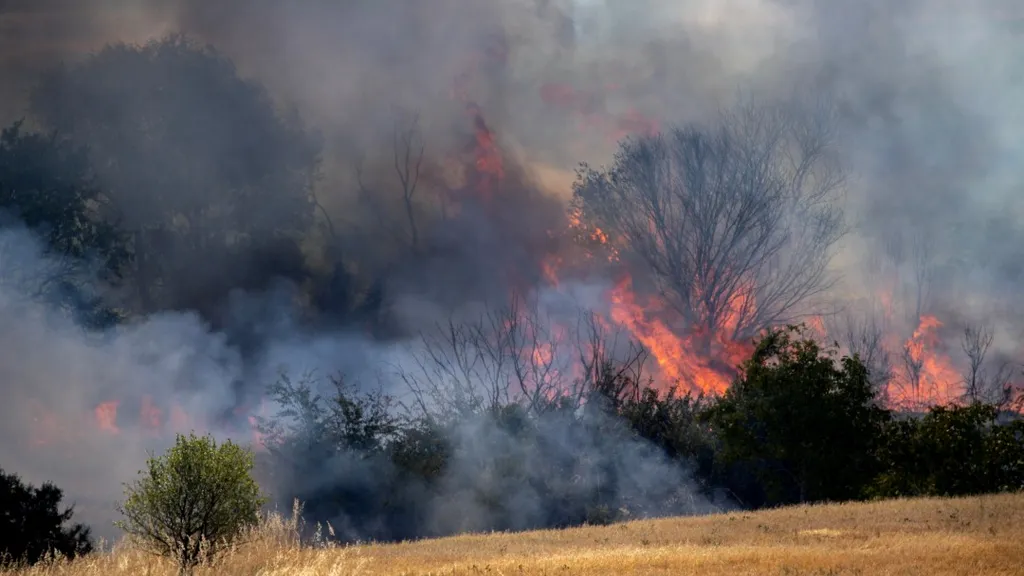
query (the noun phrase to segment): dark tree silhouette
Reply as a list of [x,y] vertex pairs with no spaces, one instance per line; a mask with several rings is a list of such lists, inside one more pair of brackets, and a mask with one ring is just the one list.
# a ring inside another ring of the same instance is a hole
[[34,563],[53,553],[58,553],[68,558],[90,552],[93,548],[89,529],[81,524],[68,525],[73,515],[73,506],[61,511],[60,504],[63,497],[63,491],[52,484],[46,483],[39,487],[27,485],[16,475],[6,473],[0,468],[0,561]]
[[257,289],[276,277],[303,277],[304,263],[298,244],[313,220],[312,186],[318,174],[320,143],[292,117],[280,113],[262,85],[241,78],[231,62],[211,47],[200,46],[179,34],[141,46],[121,44],[111,45],[78,63],[61,66],[45,74],[31,95],[31,111],[38,120],[63,138],[87,146],[98,177],[109,196],[103,216],[118,219],[132,235],[136,305],[144,312],[168,308],[189,308],[208,312],[233,288]]
[[22,236],[8,234],[0,244],[4,255],[0,281],[20,295],[41,299],[69,310],[81,320],[91,324],[103,324],[113,319],[112,313],[91,290],[92,280],[117,281],[130,260],[125,237],[114,225],[94,218],[98,203],[103,200],[100,188],[95,184],[85,150],[48,136],[24,131],[19,122],[3,130],[0,136],[0,210],[7,221],[0,224],[23,226],[37,235],[42,243],[41,251],[18,241]]
[[864,486],[878,473],[874,452],[881,442],[882,428],[889,414],[877,405],[867,370],[857,356],[835,359],[834,350],[821,349],[815,341],[801,338],[798,329],[772,331],[759,341],[753,356],[743,367],[744,373],[708,412],[707,417],[723,446],[724,461],[744,461],[754,465],[754,471],[765,491],[766,504],[781,504],[826,500],[846,500],[861,497]]

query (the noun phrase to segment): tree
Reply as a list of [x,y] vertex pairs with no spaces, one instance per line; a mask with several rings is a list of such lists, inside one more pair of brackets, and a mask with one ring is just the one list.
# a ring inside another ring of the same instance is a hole
[[39,487],[24,484],[17,475],[6,473],[0,468],[0,563],[6,561],[36,563],[51,553],[71,557],[91,552],[93,547],[90,537],[90,530],[82,524],[66,525],[74,515],[73,505],[63,511],[59,509],[63,494],[61,489],[48,482]]
[[168,308],[189,308],[207,312],[233,288],[255,288],[277,276],[300,278],[304,273],[304,262],[298,244],[314,218],[311,190],[318,173],[320,144],[293,116],[282,115],[261,84],[241,78],[231,61],[213,49],[177,35],[143,45],[113,44],[75,64],[62,65],[45,74],[31,94],[31,111],[38,121],[61,138],[88,147],[89,156],[108,197],[103,216],[120,222],[131,232],[137,305],[144,312]]
[[969,364],[964,374],[965,396],[971,402],[991,402],[1001,405],[1008,405],[1013,399],[1012,379],[1014,375],[1010,362],[1003,362],[995,366],[988,366],[987,359],[990,347],[994,339],[994,333],[986,326],[966,326],[961,341],[961,347],[968,359]]
[[574,185],[574,207],[584,223],[609,235],[619,252],[647,265],[660,292],[697,334],[719,335],[733,341],[753,337],[759,330],[795,320],[809,303],[832,285],[827,272],[833,246],[843,234],[843,213],[833,201],[844,184],[844,173],[832,155],[833,115],[830,107],[818,105],[799,112],[782,106],[744,106],[722,113],[715,125],[684,125],[658,135],[631,138],[622,142],[610,169],[594,170],[583,164]]
[[579,407],[598,396],[616,406],[629,395],[638,396],[643,381],[647,351],[616,329],[609,329],[596,314],[571,301],[544,302],[538,294],[514,292],[507,303],[487,306],[478,317],[451,318],[422,333],[411,353],[409,366],[397,366],[397,375],[408,388],[412,405],[422,415],[433,415],[446,422],[520,402],[532,415],[554,410]]
[[125,518],[117,525],[150,552],[176,560],[183,575],[189,573],[204,560],[211,560],[227,545],[238,542],[259,520],[259,510],[266,500],[251,475],[254,464],[252,453],[229,441],[218,445],[211,436],[199,437],[191,433],[188,437],[178,435],[175,445],[162,457],[151,457],[137,480],[126,486],[125,501],[117,508]]
[[884,441],[879,450],[883,470],[870,487],[871,495],[884,498],[922,496],[958,496],[1024,489],[1024,421],[1016,414],[1008,421],[1003,422],[997,405],[976,402],[968,405],[932,406],[924,417],[912,416],[890,422],[885,429]]
[[41,241],[41,251],[15,242],[16,236],[6,236],[3,242],[4,262],[1,281],[22,295],[43,300],[68,310],[89,324],[104,324],[112,319],[112,314],[91,288],[92,280],[117,281],[129,260],[125,236],[115,225],[96,219],[96,211],[102,201],[102,192],[94,180],[85,150],[53,137],[23,131],[20,121],[0,132],[0,209],[11,222],[1,222],[6,225],[19,224],[35,234]]
[[[285,501],[296,498],[302,501],[307,516],[317,521],[333,521],[338,537],[346,537],[355,532],[361,537],[387,537],[386,533],[368,533],[360,531],[377,523],[384,524],[387,511],[377,494],[388,492],[391,474],[385,448],[399,432],[398,422],[392,412],[392,398],[380,392],[362,391],[339,375],[327,377],[332,394],[323,396],[319,391],[324,383],[310,372],[295,382],[284,373],[266,392],[280,408],[272,417],[257,417],[257,430],[263,434],[268,458],[274,468],[276,484],[273,491]],[[345,518],[344,524],[337,521],[339,514]]]
[[885,335],[889,327],[883,315],[881,322],[874,313],[860,315],[847,311],[843,313],[833,315],[829,318],[827,334],[836,334],[840,344],[846,349],[851,356],[856,355],[868,370],[870,382],[879,393],[885,393],[893,375],[892,359],[889,351],[886,347]]
[[801,333],[795,326],[785,330],[773,330],[759,341],[752,357],[743,367],[743,372],[718,403],[708,410],[707,418],[722,444],[723,456],[726,461],[746,461],[756,464],[756,473],[766,490],[766,503],[773,504],[857,498],[877,472],[874,456],[888,412],[877,406],[866,368],[857,356],[844,356],[837,362],[832,349],[823,350],[812,339],[798,339]]

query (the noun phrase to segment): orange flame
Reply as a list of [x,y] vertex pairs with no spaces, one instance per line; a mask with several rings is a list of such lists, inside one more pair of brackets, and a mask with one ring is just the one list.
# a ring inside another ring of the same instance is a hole
[[101,403],[94,410],[97,425],[100,430],[114,434],[121,432],[116,423],[119,401],[114,400]]
[[[641,306],[637,303],[630,278],[626,277],[611,291],[610,300],[612,305],[610,314],[611,320],[627,329],[653,356],[664,379],[671,383],[678,392],[698,392],[718,394],[724,393],[733,377],[724,370],[712,367],[712,358],[695,353],[693,336],[685,338],[678,336],[660,319],[650,317],[646,311],[661,308],[656,305]],[[731,346],[726,349],[727,358],[732,360],[738,351]]]
[[494,135],[487,125],[480,109],[476,104],[468,103],[467,110],[472,117],[475,137],[475,145],[473,151],[475,157],[474,165],[480,178],[477,188],[480,193],[486,197],[492,195],[495,187],[505,174],[502,156]]
[[961,402],[961,395],[957,385],[961,379],[951,360],[942,349],[942,343],[938,331],[944,324],[935,316],[923,315],[918,327],[904,345],[907,364],[905,371],[897,376],[889,389],[890,401],[896,405],[914,407]]

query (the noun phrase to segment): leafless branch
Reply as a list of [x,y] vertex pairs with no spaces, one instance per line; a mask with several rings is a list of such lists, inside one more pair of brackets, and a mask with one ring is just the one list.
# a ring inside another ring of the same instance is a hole
[[[418,114],[407,119],[395,121],[392,137],[391,163],[397,182],[398,194],[392,191],[382,191],[366,179],[363,159],[359,159],[354,162],[353,172],[355,177],[356,190],[359,201],[371,214],[378,230],[385,231],[402,245],[407,245],[412,252],[419,252],[422,232],[418,217],[417,194],[425,160],[425,146],[420,131]],[[392,201],[401,201],[404,222],[394,220]]]
[[407,128],[400,130],[396,122],[393,138],[394,145],[393,150],[394,168],[400,182],[402,198],[410,231],[411,245],[414,252],[419,250],[419,234],[413,200],[419,181],[424,155],[425,147],[419,134],[418,121],[418,116],[414,116]]
[[899,401],[917,408],[921,397],[921,392],[920,388],[924,363],[923,357],[915,351],[913,343],[908,341],[903,347],[901,353],[901,358],[903,365],[903,377],[894,379],[893,382],[900,393]]
[[723,334],[734,339],[749,338],[765,327],[790,321],[833,284],[827,272],[831,249],[844,232],[842,214],[834,200],[844,184],[844,174],[831,155],[831,127],[827,113],[798,116],[773,106],[746,106],[722,115],[718,125],[677,127],[666,134],[629,140],[622,145],[612,169],[599,172],[583,166],[575,187],[576,200],[584,215],[618,238],[649,267],[661,290],[687,322],[706,333]]
[[876,390],[883,391],[894,375],[891,356],[885,341],[886,327],[873,315],[867,314],[857,318],[851,311],[836,317],[833,330],[828,331],[837,335],[840,345],[846,348],[850,355],[856,355],[868,370],[870,381]]
[[515,294],[507,305],[490,309],[471,322],[450,321],[423,335],[412,364],[397,371],[413,398],[412,402],[419,412],[444,418],[485,410],[492,410],[513,402],[522,403],[529,413],[538,414],[557,408],[579,408],[597,392],[618,402],[628,397],[639,398],[647,352],[629,340],[621,342],[618,333],[609,334],[594,313],[580,309],[575,312],[575,322],[562,321],[543,308],[535,297]]
[[994,339],[994,333],[986,326],[966,326],[961,341],[961,347],[968,359],[968,366],[964,375],[965,397],[970,402],[992,402],[1003,405],[1011,401],[1012,394],[1011,380],[1014,373],[1010,362],[1002,362],[990,369],[986,364],[989,351]]

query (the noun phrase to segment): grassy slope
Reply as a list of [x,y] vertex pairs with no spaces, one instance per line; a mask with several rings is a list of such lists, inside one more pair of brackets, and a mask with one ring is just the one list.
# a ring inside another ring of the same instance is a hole
[[[669,574],[732,575],[757,574],[790,575],[890,574],[909,575],[1024,575],[1024,494],[957,499],[919,499],[873,503],[793,507],[759,512],[634,522],[610,526],[510,534],[470,535],[399,544],[361,546],[342,549],[300,550],[266,540],[231,553],[219,566],[201,570],[200,574],[234,576],[259,574],[289,576],[360,574]],[[20,572],[20,576],[49,574],[70,576],[173,575],[173,566],[124,549],[71,563]]]

